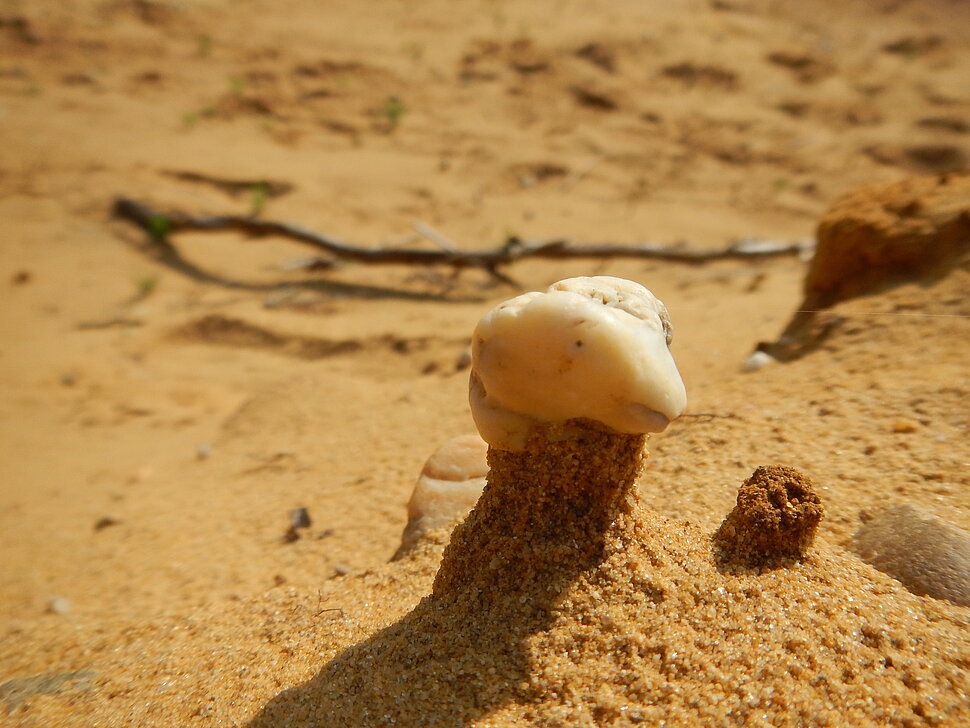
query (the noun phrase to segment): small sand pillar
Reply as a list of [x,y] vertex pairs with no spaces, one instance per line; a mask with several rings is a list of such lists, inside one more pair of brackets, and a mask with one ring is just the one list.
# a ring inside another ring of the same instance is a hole
[[487,485],[480,500],[468,518],[456,528],[436,576],[434,591],[436,595],[457,590],[490,599],[497,595],[524,597],[542,583],[541,589],[567,586],[568,576],[598,562],[636,537],[638,521],[634,516],[638,495],[636,484],[645,456],[645,435],[615,433],[593,421],[578,419],[538,426],[531,434],[522,450],[512,451],[489,448]]
[[759,563],[786,558],[800,558],[806,555],[813,543],[818,525],[825,512],[812,482],[795,468],[779,465],[760,466],[740,487],[735,508],[730,512],[714,535],[714,541],[725,560]]
[[446,551],[433,588],[436,597],[458,591],[485,599],[544,601],[574,575],[635,539],[639,521],[634,516],[638,496],[635,484],[643,466],[646,433],[663,430],[686,406],[685,388],[669,351],[671,328],[665,307],[649,290],[631,281],[607,276],[563,280],[542,293],[528,293],[499,305],[482,319],[473,336],[470,400],[476,424],[489,447],[487,485],[475,509],[455,531]]

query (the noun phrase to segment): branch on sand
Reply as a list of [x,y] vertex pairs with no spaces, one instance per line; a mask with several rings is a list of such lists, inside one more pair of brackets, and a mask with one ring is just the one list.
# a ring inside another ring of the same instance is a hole
[[465,268],[481,269],[501,282],[518,287],[517,283],[497,269],[525,258],[564,259],[575,258],[618,258],[651,259],[692,264],[718,260],[763,258],[804,254],[812,242],[790,242],[751,238],[738,239],[722,249],[691,250],[683,244],[665,245],[645,243],[633,245],[605,244],[577,244],[567,239],[525,240],[512,236],[498,249],[463,251],[448,245],[433,251],[398,247],[370,248],[355,246],[329,235],[312,231],[292,224],[244,216],[228,215],[199,217],[180,211],[161,212],[144,203],[126,198],[117,198],[113,213],[145,230],[156,244],[171,247],[170,234],[186,231],[237,231],[253,236],[276,236],[302,243],[323,252],[327,256],[302,260],[298,267],[319,269],[332,267],[338,259],[367,264],[387,264],[452,267],[455,271]]

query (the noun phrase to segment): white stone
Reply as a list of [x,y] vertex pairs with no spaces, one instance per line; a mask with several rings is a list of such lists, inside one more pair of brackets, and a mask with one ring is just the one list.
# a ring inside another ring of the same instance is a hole
[[545,293],[529,292],[498,305],[481,320],[473,336],[470,399],[473,417],[484,440],[494,447],[507,450],[521,450],[530,429],[540,422],[559,422],[574,418],[593,419],[621,433],[660,432],[686,408],[686,390],[669,349],[670,325],[664,305],[648,289],[630,280],[602,276],[567,279],[554,284]]
[[486,460],[487,445],[477,435],[464,435],[449,440],[436,450],[425,464],[408,503],[408,520],[421,519],[423,530],[444,526],[473,507],[484,487],[488,468]]
[[765,352],[761,351],[754,351],[741,363],[741,371],[746,372],[752,372],[757,371],[766,366],[776,361],[772,356]]
[[426,462],[412,492],[407,508],[408,521],[402,536],[402,543],[394,558],[399,558],[413,548],[423,534],[430,530],[445,527],[461,519],[474,507],[485,485],[488,468],[486,459],[487,445],[478,435],[462,435],[447,441],[436,450]]
[[64,614],[70,611],[71,606],[70,602],[67,598],[58,596],[59,597],[54,597],[48,600],[46,610],[49,614]]

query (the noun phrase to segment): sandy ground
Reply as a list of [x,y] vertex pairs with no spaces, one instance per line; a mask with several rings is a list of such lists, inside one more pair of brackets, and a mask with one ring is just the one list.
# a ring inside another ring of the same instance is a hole
[[[462,359],[476,320],[493,305],[517,292],[481,273],[347,265],[322,273],[278,269],[308,251],[291,243],[226,234],[185,234],[174,239],[183,255],[211,275],[192,277],[160,263],[141,232],[109,214],[119,194],[197,213],[249,213],[296,222],[366,246],[410,241],[416,222],[432,226],[464,249],[498,246],[510,235],[624,243],[647,241],[716,247],[747,235],[783,240],[808,239],[829,203],[857,185],[965,167],[970,106],[970,12],[962,2],[552,2],[450,1],[361,3],[225,0],[195,2],[6,0],[0,4],[0,291],[0,560],[0,725],[243,725],[282,691],[311,677],[344,648],[404,615],[430,589],[438,551],[386,566],[399,543],[409,492],[425,458],[448,437],[472,431]],[[638,279],[668,304],[675,326],[674,352],[687,386],[692,414],[653,439],[640,493],[661,514],[712,531],[731,508],[739,484],[761,463],[796,466],[818,483],[827,511],[819,540],[840,554],[866,509],[901,501],[920,504],[959,527],[970,528],[966,277],[843,304],[848,326],[821,351],[796,362],[743,375],[738,367],[757,342],[775,338],[800,301],[805,261],[784,258],[696,265],[621,260],[523,261],[505,271],[530,290],[571,275],[606,274]],[[290,509],[307,507],[313,523],[301,539],[285,542]],[[4,680],[61,674],[26,699]],[[956,625],[967,610],[934,603]]]

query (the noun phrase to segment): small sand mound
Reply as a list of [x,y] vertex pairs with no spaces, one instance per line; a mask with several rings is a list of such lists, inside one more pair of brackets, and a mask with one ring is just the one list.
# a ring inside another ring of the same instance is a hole
[[867,563],[897,579],[914,593],[947,600],[962,606],[970,606],[970,533],[909,504],[900,504],[885,509],[872,516],[858,529],[853,538],[852,547]]
[[643,436],[610,434],[592,423],[574,420],[535,432],[521,453],[490,449],[488,485],[475,509],[457,529],[444,555],[432,592],[408,615],[333,659],[311,681],[276,696],[250,726],[314,725],[323,728],[354,726],[593,726],[882,725],[958,724],[970,720],[967,627],[919,600],[845,554],[822,550],[784,568],[721,568],[716,561],[709,536],[689,524],[672,524],[641,504],[634,484],[642,461]]
[[813,543],[817,527],[824,513],[824,509],[811,481],[794,468],[778,465],[758,467],[750,478],[743,483],[738,492],[737,504],[716,532],[714,541],[722,550],[726,558],[757,563],[785,557],[798,558],[804,556]]

